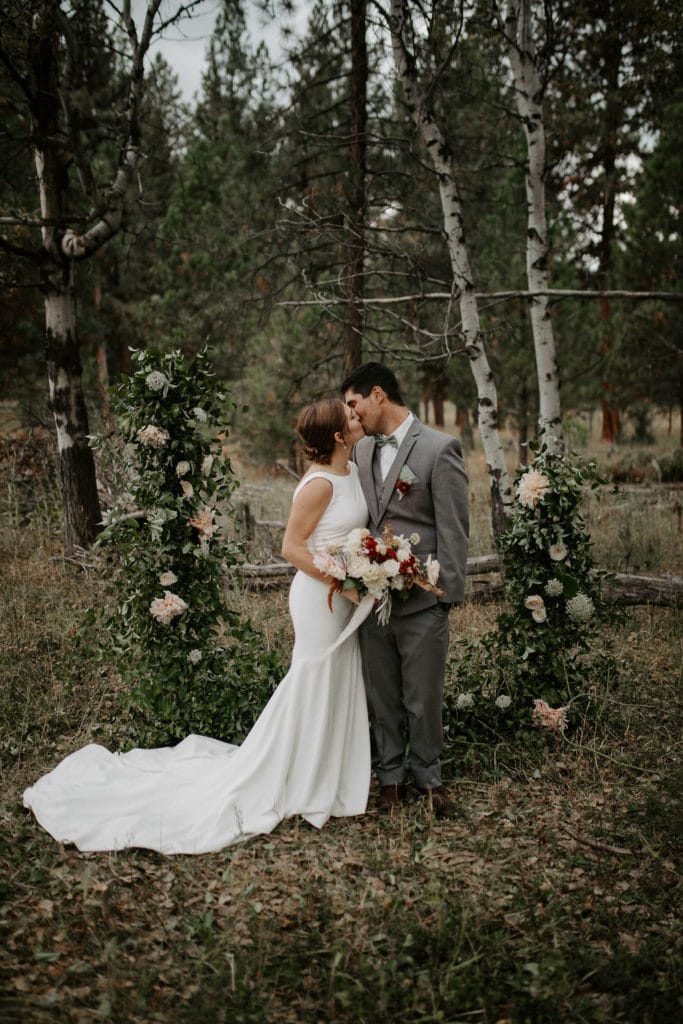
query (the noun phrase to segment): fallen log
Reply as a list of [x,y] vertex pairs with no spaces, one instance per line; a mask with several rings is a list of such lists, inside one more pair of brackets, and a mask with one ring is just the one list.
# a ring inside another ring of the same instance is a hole
[[[663,607],[678,607],[683,605],[683,577],[672,576],[652,577],[619,573],[607,573],[603,570],[594,570],[594,574],[598,579],[599,592],[605,601],[627,605],[651,605]],[[288,582],[297,570],[289,563],[283,561],[263,564],[244,564],[236,570],[244,581],[259,586],[278,586]],[[474,580],[466,599],[474,603],[486,603],[500,599],[503,595],[503,584],[498,581]],[[467,559],[466,576],[475,576],[493,574],[499,571],[500,563],[497,555],[491,554]]]
[[[243,579],[275,580],[279,578],[283,581],[293,576],[297,570],[290,563],[283,561],[260,564],[246,563],[237,568]],[[499,556],[491,554],[472,558],[467,561],[466,575],[472,575],[485,574],[497,572],[499,568]]]
[[607,575],[602,581],[599,588],[604,600],[626,605],[641,605],[648,604],[669,607],[678,607],[683,605],[683,577],[668,576],[664,577],[652,577],[616,573]]

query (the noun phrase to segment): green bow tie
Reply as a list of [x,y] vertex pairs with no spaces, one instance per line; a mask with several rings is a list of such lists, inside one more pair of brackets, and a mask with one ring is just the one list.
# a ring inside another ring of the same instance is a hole
[[398,443],[396,438],[393,434],[389,435],[379,434],[375,436],[375,445],[380,449],[387,445],[398,448]]

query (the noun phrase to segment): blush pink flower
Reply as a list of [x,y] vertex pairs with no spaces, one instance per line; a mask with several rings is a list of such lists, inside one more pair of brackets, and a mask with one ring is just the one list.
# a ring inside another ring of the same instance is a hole
[[207,506],[198,517],[194,517],[188,520],[189,525],[194,526],[199,532],[201,539],[211,540],[214,532],[218,529],[218,525],[215,521],[215,511]]
[[343,581],[346,576],[346,568],[328,552],[322,551],[315,554],[313,558],[314,564],[322,573],[335,579]]
[[567,707],[562,707],[553,709],[543,699],[535,699],[532,714],[532,722],[536,725],[557,732],[564,732],[567,727]]
[[167,431],[152,424],[149,424],[137,431],[137,436],[140,442],[145,445],[154,448],[162,447],[168,440],[170,436]]
[[521,504],[528,508],[533,509],[539,501],[543,499],[550,487],[550,482],[547,476],[533,469],[526,471],[517,484],[517,492],[518,498]]
[[173,619],[181,615],[187,610],[188,606],[186,602],[180,597],[170,591],[166,590],[163,598],[158,598],[153,600],[150,605],[149,611],[156,620],[165,625],[169,624]]

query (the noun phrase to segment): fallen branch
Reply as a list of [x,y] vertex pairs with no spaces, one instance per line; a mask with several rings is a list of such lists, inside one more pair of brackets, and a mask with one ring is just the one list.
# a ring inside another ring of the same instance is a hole
[[582,837],[568,826],[562,822],[562,827],[569,836],[576,841],[591,848],[611,853],[622,856],[634,856],[633,851],[627,848],[619,847],[604,843],[591,839]]
[[677,607],[683,604],[683,577],[651,577],[614,573],[604,578],[600,585],[600,593],[604,600],[627,605],[637,605],[648,604],[660,606]]
[[[605,601],[626,605],[652,605],[662,607],[678,607],[683,605],[683,577],[651,577],[614,573],[604,576],[604,570],[595,570],[594,574],[598,579],[600,594]],[[263,585],[283,583],[293,576],[296,570],[287,562],[261,564],[245,564],[237,569],[243,580],[260,581]],[[503,593],[502,583],[482,580],[474,580],[467,600],[473,603],[486,603],[500,599]],[[498,556],[493,554],[467,559],[466,576],[488,575],[499,571],[500,563]]]

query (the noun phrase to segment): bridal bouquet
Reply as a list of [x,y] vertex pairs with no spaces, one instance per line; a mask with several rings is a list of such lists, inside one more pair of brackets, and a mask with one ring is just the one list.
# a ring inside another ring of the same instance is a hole
[[330,610],[333,594],[348,589],[357,589],[361,597],[369,594],[377,600],[376,613],[381,624],[385,625],[390,618],[393,594],[405,599],[410,589],[415,586],[438,595],[444,593],[437,586],[440,564],[430,555],[423,565],[412,552],[412,546],[419,542],[419,535],[414,533],[408,538],[394,534],[390,523],[385,526],[383,539],[373,537],[368,529],[360,528],[351,531],[342,543],[332,544],[314,554],[314,563],[319,570],[333,579],[328,596]]

